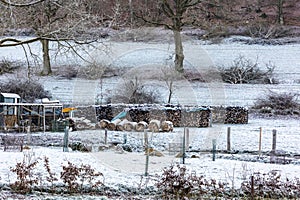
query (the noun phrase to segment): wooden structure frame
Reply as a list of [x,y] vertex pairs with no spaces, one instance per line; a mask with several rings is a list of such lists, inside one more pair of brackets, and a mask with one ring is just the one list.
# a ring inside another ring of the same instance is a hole
[[[50,117],[51,116],[45,114],[47,109],[52,109],[53,113],[52,117],[51,118],[55,121],[57,117],[56,113],[56,109],[60,109],[60,113],[62,111],[63,105],[59,103],[0,103],[0,109],[2,112],[0,113],[0,117],[3,116],[3,121],[1,125],[3,127],[10,126],[14,126],[15,124],[20,125],[21,120],[25,119],[22,117],[29,118],[29,119],[34,116],[35,118],[37,115],[38,121],[38,125],[42,124],[44,133],[46,130],[46,117]],[[9,115],[7,111],[11,109],[18,110],[16,111],[18,112],[13,115]],[[21,109],[25,110],[30,114],[26,115],[22,115],[21,110]],[[37,112],[32,109],[33,107],[37,107]]]

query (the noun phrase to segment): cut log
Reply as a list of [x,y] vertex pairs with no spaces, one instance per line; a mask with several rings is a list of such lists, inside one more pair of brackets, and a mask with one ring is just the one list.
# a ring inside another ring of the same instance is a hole
[[136,122],[132,122],[128,121],[128,122],[124,124],[124,130],[127,131],[134,131],[136,128],[137,123]]
[[161,128],[163,132],[168,132],[173,131],[173,123],[170,121],[163,121],[161,124]]
[[149,130],[152,132],[159,132],[160,128],[160,121],[158,120],[151,120],[149,124]]
[[136,131],[141,132],[145,131],[144,130],[148,128],[148,124],[146,122],[142,121],[138,123],[137,122]]
[[124,126],[120,124],[117,124],[116,126],[116,130],[119,131],[124,131]]
[[109,129],[107,130],[114,131],[115,131],[117,126],[117,124],[118,124],[122,121],[119,119],[117,119],[109,123],[107,127]]
[[103,120],[100,120],[99,125],[101,129],[103,129],[107,128],[109,123],[110,123],[110,121],[105,119],[101,119]]
[[125,130],[124,125],[129,122],[127,119],[122,120],[120,123],[117,124],[116,129],[118,131],[124,131]]

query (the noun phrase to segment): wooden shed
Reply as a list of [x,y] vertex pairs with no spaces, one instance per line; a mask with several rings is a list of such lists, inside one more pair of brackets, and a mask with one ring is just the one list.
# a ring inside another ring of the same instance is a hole
[[3,128],[4,130],[8,129],[12,129],[17,127],[24,126],[26,121],[31,125],[34,125],[38,127],[43,127],[44,132],[46,129],[46,125],[50,126],[51,121],[56,120],[61,112],[63,105],[58,102],[57,100],[53,101],[48,100],[48,101],[43,100],[41,103],[22,103],[19,95],[11,93],[0,93],[0,129]]
[[12,93],[0,93],[0,103],[4,104],[2,105],[4,106],[0,106],[0,112],[2,117],[0,119],[0,125],[3,126],[8,126],[13,127],[16,123],[17,125],[18,115],[18,108],[14,106],[14,107],[9,106],[9,104],[15,104],[20,103],[21,98],[18,94]]

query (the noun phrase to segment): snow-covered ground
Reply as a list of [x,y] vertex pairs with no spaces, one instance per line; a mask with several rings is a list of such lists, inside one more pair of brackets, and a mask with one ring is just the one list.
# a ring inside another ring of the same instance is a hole
[[[285,165],[268,163],[270,157],[265,154],[272,149],[272,130],[277,129],[277,144],[276,149],[284,151],[292,156],[300,154],[300,133],[299,118],[277,119],[264,119],[255,117],[251,115],[248,124],[240,125],[231,125],[215,124],[208,128],[190,128],[189,148],[197,158],[187,158],[185,162],[188,169],[212,178],[224,181],[239,187],[241,182],[255,172],[268,172],[272,170],[279,170],[282,175],[290,178],[299,177],[300,169],[298,160],[291,156],[292,162]],[[289,92],[300,93],[300,44],[293,44],[276,46],[260,45],[248,45],[240,43],[225,42],[218,44],[203,44],[193,41],[188,41],[184,45],[187,66],[201,72],[210,69],[216,69],[216,66],[228,65],[240,54],[257,61],[263,66],[270,61],[276,65],[275,74],[280,84],[272,85],[232,85],[220,83],[190,83],[186,81],[178,82],[173,102],[184,104],[251,106],[256,99],[266,94],[270,90],[278,92]],[[89,153],[84,153],[72,151],[64,153],[62,147],[52,147],[29,145],[32,149],[21,152],[3,152],[0,148],[0,184],[12,183],[16,178],[10,171],[10,167],[14,167],[18,161],[22,160],[25,154],[29,154],[36,158],[49,157],[51,169],[58,175],[61,170],[61,165],[67,161],[77,164],[87,163],[104,174],[106,185],[117,187],[117,183],[137,187],[141,184],[141,178],[145,172],[145,156],[142,150],[143,133],[109,133],[109,142],[116,134],[122,140],[126,134],[127,143],[139,150],[133,153],[125,152],[121,153],[114,149],[97,152],[97,145],[102,144],[104,140],[104,133],[100,130],[92,130],[88,131],[70,132],[70,143],[80,141],[93,147],[93,151]],[[87,58],[99,62],[105,62],[117,67],[132,67],[136,69],[138,74],[142,74],[145,67],[150,66],[164,65],[173,54],[173,45],[162,43],[106,42],[106,52],[93,50]],[[116,87],[120,87],[121,83],[119,79],[114,78],[104,79],[101,92],[99,80],[89,81],[80,79],[66,80],[59,80],[53,77],[39,79],[43,83],[46,89],[51,91],[54,98],[59,99],[63,103],[74,103],[83,104],[85,96],[89,103],[95,101],[100,92],[106,97],[112,94]],[[173,133],[159,133],[149,134],[151,145],[164,153],[164,157],[150,157],[149,170],[150,175],[161,173],[163,168],[175,163],[180,163],[181,159],[169,154],[168,149],[169,143],[181,143],[183,129],[176,128]],[[212,161],[212,156],[209,152],[212,148],[212,140],[216,138],[218,150],[226,150],[227,140],[226,130],[229,125],[231,129],[231,147],[233,154],[218,153],[216,161]],[[0,58],[25,60],[25,58],[21,48],[0,48]],[[63,133],[35,133],[31,137],[38,136],[46,143],[54,137],[61,145],[63,138]],[[76,64],[82,62],[68,55],[52,60],[53,65],[66,64]],[[263,155],[260,159],[253,152],[258,151],[259,130],[262,126],[262,149]],[[166,99],[165,85],[157,81],[155,86],[162,92],[162,98]],[[31,45],[31,51],[41,56],[38,43]],[[38,166],[38,170],[41,174],[45,173],[42,162]],[[4,191],[0,193],[0,198],[6,199],[7,195]],[[87,90],[80,97],[78,91]],[[242,154],[235,154],[238,150]],[[150,180],[149,185],[153,184]]]
[[[237,42],[234,43],[226,40],[218,44],[206,44],[193,40],[184,42],[185,64],[186,67],[203,74],[209,70],[217,71],[219,66],[228,66],[236,59],[240,56],[250,59],[264,69],[266,69],[265,64],[271,62],[276,66],[274,73],[276,79],[281,84],[271,85],[232,85],[219,82],[199,83],[184,81],[176,82],[174,93],[173,103],[207,105],[226,105],[251,106],[256,99],[265,95],[270,91],[299,93],[300,89],[299,85],[300,79],[300,44],[272,45],[249,45]],[[99,47],[99,49],[92,49],[83,53],[83,57],[92,62],[100,63],[109,65],[113,67],[129,67],[130,69],[124,76],[128,75],[142,77],[143,81],[151,87],[158,89],[161,96],[162,101],[167,101],[168,94],[166,84],[162,81],[145,80],[143,77],[151,69],[154,77],[161,73],[161,67],[169,63],[174,53],[174,48],[172,43],[158,43],[124,42],[104,41]],[[64,103],[87,104],[99,102],[99,96],[103,96],[105,101],[118,88],[122,87],[124,79],[109,78],[103,79],[101,84],[99,80],[88,80],[77,79],[67,80],[58,80],[54,77],[38,78],[52,94],[54,98],[61,100]],[[83,64],[83,61],[75,57],[71,54],[66,53],[58,55],[54,55],[55,51],[52,51],[52,66],[67,65],[74,65]],[[0,48],[0,59],[4,58],[9,59],[25,60],[25,56],[21,47]],[[31,45],[31,52],[41,58],[40,43],[35,43]],[[54,43],[51,49],[55,49]]]
[[[280,172],[283,177],[293,178],[298,177],[300,170],[300,161],[292,156],[300,154],[300,149],[298,144],[300,140],[299,131],[300,133],[299,119],[279,120],[269,119],[250,119],[249,124],[243,125],[229,125],[215,124],[209,128],[189,128],[189,151],[185,163],[188,169],[208,178],[214,178],[223,182],[234,183],[235,188],[239,188],[242,181],[249,178],[249,176],[256,172],[266,173],[272,170],[276,170]],[[70,138],[69,143],[80,142],[92,147],[92,152],[88,153],[83,153],[75,151],[63,152],[63,147],[57,147],[57,145],[62,145],[64,133],[62,132],[55,133],[51,132],[41,133],[35,133],[31,135],[31,139],[25,135],[25,140],[32,149],[21,152],[5,152],[1,151],[1,164],[0,175],[2,184],[12,183],[15,179],[15,175],[10,171],[10,167],[14,167],[16,163],[21,161],[26,154],[31,155],[33,159],[49,157],[50,167],[58,176],[62,170],[62,165],[69,161],[75,164],[79,165],[83,163],[88,164],[104,174],[106,186],[117,187],[120,183],[128,186],[137,187],[141,184],[142,177],[145,173],[145,168],[146,158],[143,149],[144,133],[132,132],[108,132],[108,143],[115,141],[117,138],[122,143],[126,135],[126,143],[134,149],[134,152],[127,152],[121,151],[116,148],[112,148],[102,151],[98,151],[99,146],[103,147],[104,139],[104,130],[87,130],[85,131],[77,131],[68,133]],[[172,133],[149,133],[149,139],[150,145],[164,154],[164,157],[150,157],[149,166],[149,171],[150,177],[156,174],[160,174],[164,168],[177,163],[182,163],[182,159],[176,157],[168,151],[170,143],[178,143],[182,142],[183,128],[176,128]],[[272,150],[272,130],[277,129],[277,144],[276,149],[280,151],[284,151],[289,155],[285,158],[292,161],[290,164],[270,164],[270,157],[266,154]],[[213,139],[217,139],[217,150],[226,150],[227,146],[227,134],[226,129],[231,126],[231,144],[232,154],[217,153],[216,161],[213,161],[211,152]],[[262,151],[263,153],[261,157],[256,153],[259,147],[259,128],[262,127]],[[35,137],[39,137],[44,142],[44,146],[34,146]],[[41,161],[38,167],[38,172],[45,176],[45,170]],[[150,181],[147,186],[151,186],[154,182]],[[196,155],[196,158],[191,158],[191,155]],[[47,147],[47,145],[56,145],[51,147]]]

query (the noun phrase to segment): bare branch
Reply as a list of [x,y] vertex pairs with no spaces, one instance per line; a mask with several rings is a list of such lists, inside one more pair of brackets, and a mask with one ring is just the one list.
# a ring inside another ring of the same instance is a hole
[[173,30],[173,27],[170,25],[166,23],[161,23],[159,22],[146,19],[146,18],[136,14],[135,12],[134,15],[134,16],[142,20],[147,23],[159,26],[164,26],[169,29],[172,30]]
[[32,43],[40,40],[41,39],[40,37],[36,37],[36,38],[25,40],[24,41],[16,39],[17,38],[5,38],[1,40],[0,41],[0,47],[8,47],[22,45]]
[[203,2],[203,0],[195,0],[197,1],[191,0],[186,0],[184,1],[183,1],[181,6],[183,7],[181,8],[187,8],[192,7],[198,4]]
[[165,0],[164,0],[162,5],[162,9],[166,16],[170,18],[172,18],[176,15],[175,14],[171,8],[170,4]]
[[45,1],[46,0],[38,0],[22,4],[16,3],[12,3],[14,2],[4,0],[0,0],[0,3],[1,1],[4,5],[18,7],[27,7],[35,5]]

